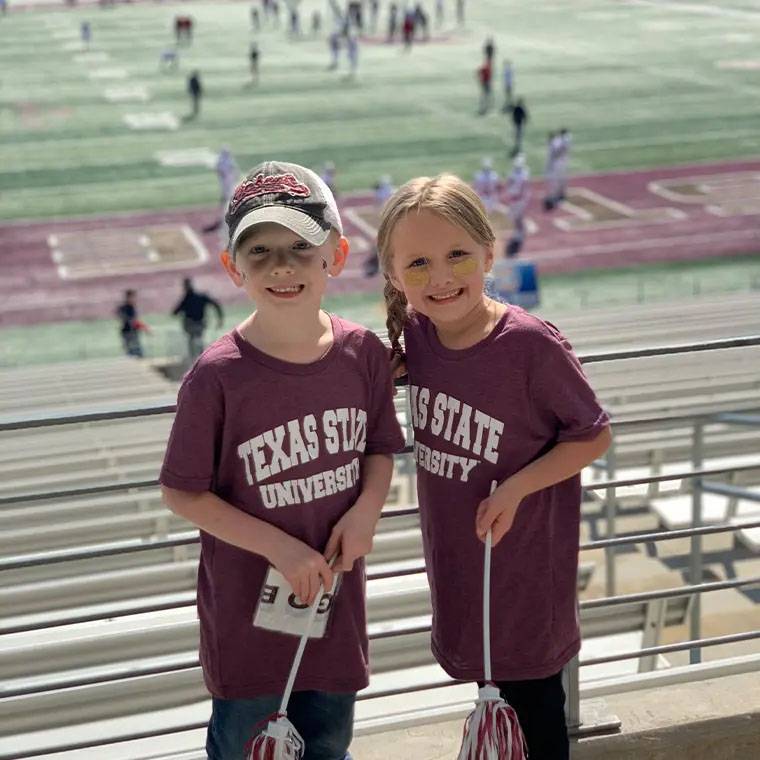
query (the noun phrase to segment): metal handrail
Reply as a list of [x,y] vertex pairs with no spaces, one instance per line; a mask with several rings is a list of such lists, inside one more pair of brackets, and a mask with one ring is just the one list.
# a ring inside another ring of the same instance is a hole
[[[65,562],[91,559],[200,544],[198,531],[185,531],[164,539],[158,539],[147,542],[139,539],[106,543],[82,549],[62,549],[0,558],[0,572],[61,563]],[[760,520],[731,524],[727,523],[718,525],[676,530],[659,531],[581,543],[579,547],[581,551],[597,549],[634,543],[645,543],[679,539],[699,535],[708,535],[760,527]],[[418,514],[417,508],[383,513],[380,517],[388,519]],[[754,501],[760,501],[760,495],[754,494]],[[391,577],[385,574],[372,577]]]
[[[760,629],[736,634],[731,634],[659,646],[583,660],[578,663],[581,667],[671,652],[689,650],[696,646],[700,647],[733,643],[760,638]],[[199,657],[195,656],[171,665],[126,666],[121,672],[112,672],[105,676],[95,675],[64,680],[55,683],[55,689],[74,688],[129,679],[138,676],[145,677],[192,669],[200,666]],[[581,602],[581,608],[589,609],[612,605],[697,593],[704,593],[726,587],[722,584],[703,584],[692,588],[683,594],[666,594],[662,592],[650,592],[646,595],[629,595],[621,597],[593,601],[607,604],[593,604]],[[418,625],[411,628],[372,634],[368,634],[368,640],[374,640],[392,638],[430,632],[431,625]],[[0,698],[9,698],[47,692],[51,689],[44,684],[40,684],[0,690]],[[735,585],[749,585],[760,582],[760,576]]]
[[714,646],[740,642],[755,639],[760,639],[760,629],[734,634],[730,634],[705,638],[672,644],[643,648],[639,650],[581,660],[578,664],[582,667],[609,663],[623,660],[688,650],[698,647]]
[[[14,505],[41,501],[61,499],[148,488],[155,488],[161,485],[158,479],[153,480],[125,482],[84,488],[42,492],[5,497],[0,497],[0,507],[10,504]],[[760,458],[757,464],[743,465],[710,469],[691,470],[659,476],[650,476],[645,478],[602,480],[582,485],[585,490],[598,490],[659,482],[664,482],[692,477],[711,476],[752,470],[760,468]],[[413,452],[413,447],[407,446],[400,452],[399,457]],[[627,423],[621,423],[614,426],[618,428]]]
[[[0,432],[15,430],[64,425],[143,416],[168,414],[176,411],[176,404],[156,404],[154,405],[127,406],[117,409],[91,412],[75,413],[58,412],[41,416],[29,416],[21,418],[0,419]],[[649,348],[621,350],[594,354],[583,354],[578,356],[579,361],[584,364],[658,356],[745,347],[760,345],[760,334],[730,338]],[[396,384],[402,386],[406,384],[406,379],[400,378]]]
[[[87,549],[14,557],[0,563],[0,570],[131,552],[197,543],[198,535],[176,535],[171,538],[141,544],[121,542]],[[75,414],[67,413],[0,421],[0,432],[173,413],[175,404],[160,404]],[[581,609],[595,609],[646,601],[695,595],[696,603],[702,593],[760,584],[760,575],[748,578],[689,585],[675,588],[585,600],[580,603]],[[580,357],[582,364],[760,345],[760,336],[745,336],[731,339],[584,355]],[[753,425],[759,422],[758,406],[729,413],[706,412],[613,421],[616,429],[693,422],[696,429],[712,422]],[[701,647],[750,640],[760,637],[760,631],[749,631],[704,639],[692,637],[689,641],[585,660],[580,665],[584,666],[684,650],[698,651]],[[760,526],[760,522],[750,522],[735,525],[703,526],[684,530],[635,535],[583,544],[581,549],[606,548],[628,543],[667,540],[689,536],[696,542],[703,535]],[[587,490],[612,489],[625,486],[690,478],[695,478],[695,490],[710,490],[700,482],[703,477],[756,469],[760,464],[726,468],[704,469],[699,458],[694,458],[697,465],[688,472],[639,479],[609,480],[583,486]],[[50,499],[89,495],[158,486],[158,480],[151,480],[0,498],[0,504],[32,502]],[[107,611],[107,617],[113,617],[191,606],[195,601],[195,593],[173,595],[171,599],[155,604]],[[101,611],[46,622],[5,628],[4,632],[17,632],[100,619],[105,614]],[[458,683],[450,681],[358,695],[360,699],[399,694]],[[424,565],[410,565],[401,571],[380,571],[370,576],[379,578],[424,571]],[[64,748],[56,747],[56,751],[96,746],[104,742],[91,741]],[[154,669],[156,674],[187,668],[181,665]],[[386,513],[383,518],[416,513],[416,509]],[[204,727],[204,722],[171,729],[171,731]],[[140,732],[141,738],[169,733],[164,731]],[[413,450],[408,446],[405,453]]]

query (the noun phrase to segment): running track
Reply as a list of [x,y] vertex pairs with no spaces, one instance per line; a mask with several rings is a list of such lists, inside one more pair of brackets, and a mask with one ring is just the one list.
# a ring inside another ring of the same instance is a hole
[[[141,213],[81,218],[51,222],[13,222],[0,225],[0,327],[70,319],[107,318],[126,287],[138,289],[141,312],[166,311],[179,296],[181,277],[192,274],[198,288],[210,291],[225,303],[244,302],[244,296],[232,286],[217,263],[218,233],[204,234],[200,231],[217,213],[213,207],[160,213]],[[565,207],[547,215],[541,208],[542,185],[535,182],[528,217],[536,226],[521,256],[536,261],[541,273],[571,272],[583,269],[629,266],[639,263],[695,259],[732,254],[760,253],[760,160],[719,164],[707,164],[631,172],[572,177],[571,190],[583,199],[601,200],[616,218],[598,225]],[[59,276],[48,241],[50,235],[98,229],[127,229],[158,224],[190,225],[208,250],[208,260],[191,268],[65,281]],[[342,198],[342,213],[354,253],[345,272],[329,284],[332,292],[381,292],[381,278],[363,278],[360,265],[371,249],[372,229],[357,221],[357,208],[371,206],[371,197],[365,194]],[[665,196],[653,193],[652,182],[675,189],[675,195]],[[587,228],[569,230],[561,225],[581,225]],[[501,251],[506,232],[502,231],[498,244]]]

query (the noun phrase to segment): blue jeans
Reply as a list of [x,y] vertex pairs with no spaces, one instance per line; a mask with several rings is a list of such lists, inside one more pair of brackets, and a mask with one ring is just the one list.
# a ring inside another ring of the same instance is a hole
[[[293,691],[288,708],[288,717],[304,740],[305,746],[304,760],[351,760],[348,749],[352,739],[355,693],[343,693],[337,694],[318,691]],[[267,695],[256,698],[227,700],[216,698],[212,699],[212,713],[207,732],[206,750],[209,760],[243,760],[245,746],[254,733],[260,733],[266,726],[265,720],[280,708],[281,695]]]

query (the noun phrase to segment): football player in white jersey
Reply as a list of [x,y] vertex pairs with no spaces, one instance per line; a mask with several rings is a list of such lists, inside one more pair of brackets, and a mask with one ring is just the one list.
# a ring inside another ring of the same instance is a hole
[[522,247],[525,237],[525,213],[531,196],[530,179],[530,172],[523,154],[518,154],[514,160],[512,170],[507,178],[506,187],[506,198],[509,208],[509,214],[513,224],[513,233],[507,244],[506,253],[508,257],[516,255]]
[[492,213],[496,202],[501,184],[501,179],[498,173],[493,167],[491,158],[486,157],[482,160],[481,169],[475,174],[473,186],[475,190],[481,199],[489,215]]

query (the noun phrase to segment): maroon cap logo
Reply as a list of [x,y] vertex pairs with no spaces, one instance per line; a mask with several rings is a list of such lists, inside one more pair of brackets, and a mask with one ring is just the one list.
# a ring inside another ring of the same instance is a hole
[[241,203],[263,195],[278,194],[284,194],[301,198],[308,198],[311,194],[310,188],[301,182],[292,174],[269,175],[259,174],[253,179],[247,179],[238,185],[229,203],[229,213],[234,213]]

